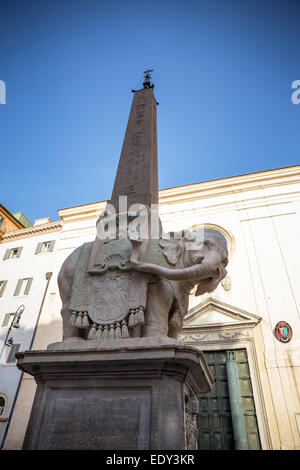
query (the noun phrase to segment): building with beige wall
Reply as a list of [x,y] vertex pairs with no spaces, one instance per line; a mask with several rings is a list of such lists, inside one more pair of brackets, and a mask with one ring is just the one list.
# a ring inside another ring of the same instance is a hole
[[4,235],[4,234],[13,231],[26,227],[31,226],[31,222],[26,218],[22,212],[19,212],[13,215],[4,205],[0,204],[0,244],[2,240]]
[[[6,233],[0,246],[0,404],[0,440],[3,444],[10,421],[22,375],[15,365],[15,353],[22,350],[31,349],[37,329],[39,319],[44,303],[44,297],[51,281],[51,274],[57,267],[56,247],[59,233],[62,227],[61,221],[52,222],[49,218],[36,220],[33,226]],[[24,309],[19,321],[20,328],[15,328],[17,319],[16,312],[20,311]]]
[[[216,449],[234,449],[234,434],[228,394],[229,378],[226,372],[226,358],[230,355],[237,363],[249,449],[300,449],[300,293],[299,288],[300,278],[298,241],[300,237],[300,166],[293,166],[160,190],[160,215],[165,232],[204,226],[217,228],[226,237],[229,248],[228,275],[214,292],[198,297],[191,295],[189,308],[181,340],[204,351],[215,380],[214,391],[200,397],[199,432],[199,448]],[[5,315],[18,306],[13,294],[13,288],[19,278],[31,277],[35,280],[27,296],[19,299],[26,306],[18,334],[22,349],[45,349],[48,344],[61,340],[62,330],[60,315],[61,305],[56,278],[63,261],[78,246],[95,238],[97,219],[107,203],[103,201],[59,210],[60,221],[54,222],[43,220],[42,224],[5,235],[0,246],[0,278],[11,279],[11,289],[0,298],[1,325]],[[6,409],[5,449],[21,449],[36,387],[33,378],[26,374],[22,376],[19,387],[5,389],[4,375],[1,371],[0,392],[12,404],[16,395],[15,405]],[[274,328],[281,320],[291,325],[293,336],[289,342],[281,342],[275,337]],[[6,250],[24,244],[24,256],[12,262],[3,260]],[[51,252],[35,253],[42,244],[55,239],[55,246]],[[45,272],[53,273],[46,290]],[[2,326],[2,339],[7,329]]]

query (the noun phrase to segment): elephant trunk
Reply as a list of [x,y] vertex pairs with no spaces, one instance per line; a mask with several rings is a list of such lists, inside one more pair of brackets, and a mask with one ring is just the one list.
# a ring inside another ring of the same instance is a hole
[[212,267],[211,263],[207,262],[198,264],[190,267],[177,269],[167,268],[157,265],[149,263],[140,262],[131,258],[132,267],[137,270],[150,273],[169,280],[179,281],[184,280],[199,280],[199,279],[212,277],[214,269]]

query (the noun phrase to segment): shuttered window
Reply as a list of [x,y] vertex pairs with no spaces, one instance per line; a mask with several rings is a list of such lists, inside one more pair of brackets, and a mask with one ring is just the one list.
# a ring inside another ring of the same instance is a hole
[[1,326],[4,327],[9,326],[10,322],[11,322],[12,318],[15,314],[16,313],[9,313],[5,314],[5,315]]
[[38,243],[35,252],[35,254],[45,253],[48,252],[52,252],[54,248],[55,242],[55,240],[49,240],[51,241],[47,241]]
[[14,296],[23,295],[28,295],[32,284],[33,278],[26,278],[22,279],[19,279],[17,283],[16,290],[15,288]]
[[6,250],[3,259],[5,260],[9,259],[20,258],[22,251],[23,247],[17,247],[15,248],[11,248]]
[[1,298],[3,294],[6,287],[7,281],[8,280],[4,280],[0,281],[0,296]]
[[7,358],[7,363],[14,363],[16,362],[16,358],[15,355],[19,350],[21,345],[19,344],[21,343],[13,343],[10,348]]
[[2,416],[4,412],[5,406],[5,400],[3,396],[0,396],[0,416]]

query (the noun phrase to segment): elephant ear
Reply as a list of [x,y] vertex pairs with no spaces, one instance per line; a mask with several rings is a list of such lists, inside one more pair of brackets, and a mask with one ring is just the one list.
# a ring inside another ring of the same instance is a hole
[[174,265],[178,262],[179,257],[182,253],[183,249],[182,247],[181,238],[177,238],[175,233],[170,233],[170,239],[162,239],[159,243],[159,244],[163,249],[163,254],[169,264]]

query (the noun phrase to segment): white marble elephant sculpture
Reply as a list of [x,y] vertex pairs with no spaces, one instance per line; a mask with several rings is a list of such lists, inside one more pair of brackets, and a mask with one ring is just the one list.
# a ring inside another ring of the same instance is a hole
[[[144,319],[142,323],[131,327],[129,322],[128,334],[122,335],[119,323],[111,324],[111,329],[118,332],[117,337],[142,337],[165,336],[176,338],[182,328],[184,316],[187,312],[189,295],[192,289],[196,286],[195,295],[200,295],[214,290],[227,273],[225,268],[228,262],[227,246],[225,238],[218,231],[211,229],[205,229],[202,236],[198,236],[197,232],[186,232],[178,239],[174,234],[169,238],[163,238],[159,240],[131,241],[130,264],[130,270],[140,273],[139,275],[146,280],[146,299],[143,314]],[[98,327],[89,317],[88,312],[85,312],[85,326],[80,328],[70,321],[71,310],[70,306],[73,281],[82,247],[78,247],[64,262],[58,277],[59,288],[62,301],[63,335],[64,342],[75,339],[91,339],[90,330]],[[119,271],[112,267],[110,273],[110,277]],[[95,280],[96,276],[90,276]]]

